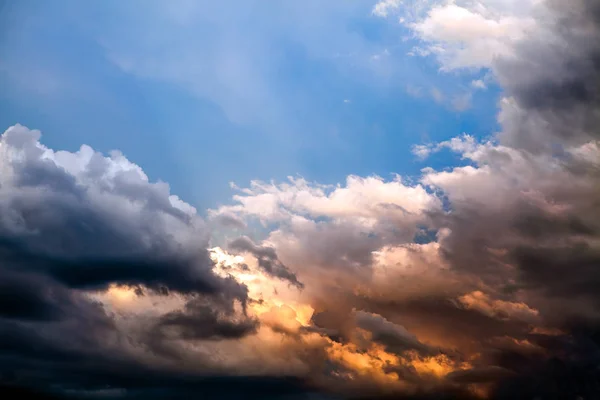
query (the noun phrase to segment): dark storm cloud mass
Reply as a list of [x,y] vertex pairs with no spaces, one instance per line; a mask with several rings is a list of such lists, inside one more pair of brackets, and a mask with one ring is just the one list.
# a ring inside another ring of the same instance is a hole
[[[484,146],[465,152],[477,167],[474,174],[465,169],[454,170],[453,175],[438,174],[427,178],[447,193],[453,211],[446,216],[433,215],[435,222],[453,232],[440,241],[442,252],[454,270],[470,275],[478,275],[501,299],[518,295],[539,311],[543,321],[563,330],[564,336],[512,335],[520,340],[527,340],[527,347],[488,346],[488,364],[468,370],[454,372],[448,376],[453,381],[488,381],[497,384],[489,397],[495,399],[566,398],[596,398],[600,392],[600,357],[597,336],[593,335],[600,323],[598,311],[600,268],[600,191],[600,153],[597,146],[600,135],[600,2],[589,0],[577,0],[572,2],[548,1],[536,33],[516,44],[514,56],[496,59],[493,69],[506,92],[500,117],[503,129],[498,138],[498,145]],[[488,186],[493,189],[491,193],[476,192],[476,187]],[[580,325],[597,327],[589,331],[575,333]]]
[[496,74],[507,94],[513,97],[515,107],[506,107],[501,115],[504,129],[500,136],[506,143],[532,151],[549,150],[556,144],[581,144],[588,140],[599,138],[598,126],[600,122],[600,86],[598,82],[598,72],[600,68],[600,47],[597,39],[600,35],[600,6],[596,0],[576,0],[570,1],[548,0],[546,14],[540,20],[540,28],[531,36],[516,45],[514,58],[498,60],[495,66]]
[[[536,33],[516,44],[514,56],[496,59],[494,70],[505,91],[506,101],[502,103],[501,121],[503,129],[499,136],[499,144],[508,147],[480,149],[480,153],[470,157],[482,168],[486,168],[485,179],[493,185],[497,183],[495,196],[504,199],[500,207],[491,206],[492,196],[476,195],[462,199],[450,194],[453,212],[444,223],[455,232],[444,244],[444,251],[456,268],[476,270],[491,266],[490,272],[506,277],[512,273],[498,266],[507,261],[516,265],[518,273],[517,279],[523,285],[537,288],[551,295],[573,298],[598,295],[592,288],[598,280],[598,240],[600,236],[600,168],[597,149],[600,121],[600,4],[593,0],[578,0],[566,2],[550,0],[544,9]],[[506,250],[506,257],[488,252],[487,247]],[[476,185],[475,180],[464,179],[463,186]],[[508,178],[516,183],[505,187]],[[498,158],[498,152],[506,156]]]
[[232,281],[218,278],[211,273],[212,263],[206,249],[208,238],[200,219],[177,199],[171,197],[165,184],[150,184],[141,170],[118,154],[109,159],[84,147],[76,154],[61,152],[51,153],[38,145],[39,133],[17,126],[10,129],[2,136],[3,168],[0,208],[3,217],[0,221],[0,253],[6,264],[19,264],[18,269],[45,274],[71,287],[82,288],[102,288],[111,283],[134,285],[141,284],[157,290],[162,286],[181,292],[219,292],[227,287],[232,296],[244,300],[245,290]]
[[[130,381],[148,382],[144,371],[154,370],[135,357],[131,346],[148,346],[149,342],[132,344],[135,340],[118,329],[115,316],[89,295],[89,290],[102,291],[112,284],[140,287],[164,295],[172,291],[190,297],[188,308],[165,315],[159,323],[181,327],[174,337],[180,339],[220,336],[237,338],[255,330],[255,321],[235,323],[225,319],[233,314],[231,309],[234,298],[245,305],[248,290],[233,279],[215,276],[207,250],[208,238],[202,222],[190,206],[171,196],[166,185],[149,183],[142,171],[117,153],[108,159],[84,146],[78,153],[54,152],[38,144],[39,133],[18,125],[4,132],[0,141],[0,323],[0,376],[5,383],[26,384],[44,389],[54,387],[95,389],[107,385],[126,388]],[[214,308],[208,305],[214,297]]]

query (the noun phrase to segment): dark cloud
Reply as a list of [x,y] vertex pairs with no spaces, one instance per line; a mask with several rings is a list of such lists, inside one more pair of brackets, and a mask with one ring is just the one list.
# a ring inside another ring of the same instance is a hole
[[600,48],[597,44],[597,39],[600,35],[600,16],[598,4],[595,0],[577,0],[566,2],[558,0],[549,0],[538,21],[540,25],[536,33],[521,41],[515,47],[515,57],[498,59],[494,68],[504,90],[515,102],[514,106],[505,106],[501,119],[505,128],[499,138],[510,145],[536,152],[542,150],[551,150],[554,144],[581,144],[590,139],[598,139],[600,134],[597,128],[600,121],[600,116],[597,111],[600,106]]
[[121,156],[106,159],[85,146],[77,153],[53,152],[38,144],[39,133],[20,126],[15,126],[2,135],[3,157],[2,162],[4,174],[2,179],[0,209],[3,217],[0,221],[0,255],[3,269],[26,271],[50,277],[70,287],[85,289],[102,289],[113,283],[128,285],[143,285],[156,290],[163,288],[188,293],[214,293],[229,292],[232,298],[245,299],[246,289],[230,279],[222,279],[212,273],[212,264],[206,246],[208,239],[201,220],[194,214],[192,208],[169,194],[167,185],[149,183],[141,170]]
[[[514,56],[496,59],[493,69],[505,91],[500,120],[502,127],[497,144],[488,144],[468,149],[464,154],[474,163],[474,169],[462,168],[428,177],[448,197],[451,213],[431,213],[435,225],[449,232],[440,241],[442,255],[454,271],[466,277],[478,277],[499,301],[525,302],[539,311],[540,320],[562,331],[558,333],[534,335],[529,324],[509,321],[479,321],[473,324],[480,331],[472,337],[480,343],[481,358],[473,368],[452,372],[447,379],[463,383],[492,382],[490,399],[595,398],[599,394],[597,343],[590,331],[578,332],[570,322],[574,319],[594,327],[600,326],[597,312],[600,253],[600,202],[597,141],[599,137],[600,81],[600,15],[598,2],[590,0],[551,1],[540,7],[535,35],[527,36],[516,45]],[[458,327],[464,319],[458,317],[454,324]],[[440,324],[447,328],[453,322],[447,321]]]
[[272,276],[289,281],[293,285],[301,289],[305,286],[298,280],[297,276],[293,273],[278,259],[277,254],[274,248],[270,247],[256,245],[250,238],[244,236],[239,238],[238,238],[229,243],[229,248],[234,251],[241,252],[246,252],[251,254],[256,257],[259,267]]
[[60,319],[75,310],[78,305],[74,295],[66,288],[41,275],[32,274],[0,269],[0,316],[11,319],[42,321],[50,321]]
[[389,353],[402,354],[408,351],[415,350],[424,355],[432,355],[440,352],[420,342],[417,337],[409,332],[402,326],[395,324],[376,314],[359,311],[355,313],[356,323],[358,327],[371,333],[372,340],[383,345]]
[[230,293],[232,298],[245,299],[246,290],[234,281],[217,277],[212,271],[212,262],[206,249],[208,238],[202,222],[191,207],[170,194],[166,185],[149,183],[142,170],[118,154],[108,159],[84,146],[78,153],[53,152],[38,144],[39,133],[20,126],[15,126],[6,131],[2,137],[3,154],[2,163],[3,171],[0,206],[0,254],[3,269],[23,271],[48,276],[70,287],[86,289],[102,289],[113,283],[129,285],[143,285],[157,290],[163,287],[186,293]]
[[126,389],[95,388],[62,390],[47,390],[27,388],[21,385],[7,383],[0,386],[0,396],[10,399],[15,398],[29,398],[53,400],[119,399],[128,400],[162,400],[166,399],[181,400],[200,398],[210,400],[263,400],[341,400],[338,397],[317,392],[312,386],[303,380],[291,377],[272,378],[268,377],[201,377],[179,376],[164,374],[159,375],[145,370],[148,375],[145,379],[137,380],[132,379],[129,386],[125,385]]
[[156,328],[163,334],[168,336],[167,332],[170,328],[175,329],[175,336],[188,340],[203,340],[236,339],[255,332],[258,326],[258,321],[247,316],[245,310],[236,312],[231,302],[226,299],[217,299],[202,297],[197,297],[187,302],[183,310],[174,311],[166,314],[160,318]]
[[137,287],[138,296],[147,289],[158,294],[179,293],[192,299],[185,309],[165,314],[153,325],[176,327],[179,339],[222,338],[238,337],[256,330],[255,322],[248,319],[237,322],[229,319],[234,301],[244,308],[247,300],[247,288],[230,277],[215,276],[207,248],[208,236],[203,224],[193,208],[170,194],[166,184],[150,184],[141,169],[116,153],[108,159],[83,146],[78,153],[54,152],[38,143],[39,133],[17,125],[4,132],[0,141],[0,302],[0,374],[18,385],[28,381],[42,390],[52,387],[97,389],[105,386],[128,387],[134,380],[150,383],[144,373],[153,370],[152,355],[142,351],[154,344],[144,336],[135,336],[123,329],[119,317],[92,297],[113,285]]
[[495,382],[508,376],[512,376],[515,372],[504,368],[496,366],[487,366],[483,367],[464,370],[455,371],[445,376],[452,381],[458,383],[480,383]]
[[[600,274],[597,269],[600,264],[600,249],[594,247],[585,242],[574,242],[561,245],[529,247],[521,246],[514,249],[513,256],[519,268],[524,284],[528,284],[545,291],[551,296],[559,296],[568,298],[587,297],[594,300],[597,305],[600,300],[600,295],[597,289],[600,282]],[[570,270],[576,271],[576,273],[566,273]]]

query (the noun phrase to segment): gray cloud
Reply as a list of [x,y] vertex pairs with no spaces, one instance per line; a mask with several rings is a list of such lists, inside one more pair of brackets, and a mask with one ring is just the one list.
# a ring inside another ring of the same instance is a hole
[[374,341],[384,345],[387,351],[396,354],[402,354],[407,351],[415,350],[424,355],[429,355],[439,353],[436,350],[420,342],[417,337],[406,330],[403,326],[395,324],[378,315],[362,311],[357,311],[355,315],[357,326],[370,332]]
[[169,193],[168,186],[162,183],[150,183],[142,170],[119,154],[107,158],[84,146],[77,153],[55,152],[39,144],[40,133],[18,125],[7,130],[0,139],[0,290],[0,376],[9,376],[17,384],[29,381],[42,389],[57,386],[66,389],[96,388],[107,385],[125,387],[148,381],[144,374],[160,364],[153,355],[143,351],[162,337],[148,342],[144,336],[133,336],[121,326],[120,318],[91,296],[114,284],[149,289],[152,293],[164,294],[175,292],[190,299],[185,309],[163,315],[154,324],[174,326],[176,340],[231,338],[253,333],[257,325],[252,320],[230,321],[234,301],[245,307],[248,289],[231,278],[222,278],[214,274],[207,248],[208,236],[203,223],[193,208]]
[[539,26],[534,34],[516,44],[514,57],[499,58],[494,65],[494,70],[507,95],[514,103],[504,105],[501,117],[504,129],[499,139],[509,145],[535,152],[542,150],[551,151],[554,145],[582,144],[589,140],[597,140],[599,136],[597,127],[600,122],[600,116],[597,111],[600,106],[600,89],[597,82],[600,68],[600,50],[596,43],[600,33],[600,8],[594,0],[577,0],[566,2],[558,0],[550,0],[540,13]]
[[173,311],[162,316],[159,320],[156,327],[165,336],[169,337],[168,329],[175,328],[175,337],[191,340],[207,340],[236,339],[255,332],[258,326],[258,321],[248,317],[245,312],[237,314],[229,299],[209,299],[201,297],[196,297],[188,302],[183,310]]
[[278,258],[275,249],[270,247],[256,245],[250,238],[244,236],[239,238],[238,238],[229,243],[229,248],[234,251],[250,253],[257,258],[259,267],[272,276],[289,281],[293,285],[301,289],[305,286],[299,281],[295,274],[290,271]]
[[165,288],[187,293],[219,293],[226,290],[232,297],[245,300],[246,290],[232,280],[219,278],[212,271],[212,263],[207,252],[208,237],[202,222],[190,206],[170,195],[166,184],[150,184],[140,168],[118,155],[106,158],[84,146],[78,153],[53,152],[38,144],[39,133],[20,126],[9,128],[2,138],[2,173],[0,192],[0,254],[4,260],[3,268],[27,270],[49,276],[71,287],[101,289],[112,283],[131,285],[142,284],[153,289]]

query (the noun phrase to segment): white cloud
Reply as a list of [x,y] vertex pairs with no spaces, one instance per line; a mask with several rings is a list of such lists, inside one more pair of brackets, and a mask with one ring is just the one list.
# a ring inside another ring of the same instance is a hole
[[377,16],[386,18],[389,14],[389,13],[395,11],[399,9],[402,2],[402,0],[382,0],[377,3],[373,8],[372,13]]
[[429,53],[436,55],[441,61],[444,67],[448,69],[467,67],[489,67],[495,57],[511,55],[512,49],[512,44],[524,36],[526,32],[534,27],[535,22],[530,18],[498,14],[488,9],[483,3],[476,3],[475,7],[461,6],[454,4],[441,5],[433,7],[425,18],[412,24],[412,28],[425,43],[425,47]]
[[266,226],[277,226],[269,235],[266,241],[276,248],[281,260],[292,270],[304,272],[298,278],[306,283],[307,291],[315,288],[309,282],[315,278],[314,269],[329,274],[343,271],[354,279],[367,271],[373,260],[373,253],[385,245],[409,243],[420,230],[422,225],[428,225],[426,211],[440,209],[441,204],[438,198],[425,190],[422,185],[410,185],[398,177],[391,181],[385,181],[378,177],[363,178],[349,175],[344,186],[326,186],[310,183],[302,179],[290,179],[289,183],[277,184],[256,181],[233,198],[237,204],[213,210],[211,214],[233,214],[245,219],[258,219]]
[[477,148],[478,144],[473,136],[464,133],[462,136],[453,138],[449,140],[437,143],[432,143],[417,145],[413,145],[412,151],[418,158],[423,159],[434,153],[438,152],[446,148],[456,152],[469,154]]
[[369,227],[384,215],[393,216],[418,215],[424,210],[438,205],[437,200],[425,191],[423,187],[406,185],[399,176],[389,183],[378,177],[368,177],[348,176],[345,186],[332,187],[312,184],[301,178],[290,178],[289,183],[278,184],[253,181],[250,187],[242,190],[242,194],[234,197],[238,205],[221,207],[216,213],[230,213],[258,217],[266,222],[289,221],[295,216],[307,215],[313,218],[327,217],[339,220],[350,220]]
[[479,80],[474,80],[471,82],[471,86],[476,89],[480,90],[484,90],[487,89],[487,86],[483,79],[477,79]]
[[444,69],[449,70],[459,68],[481,68],[490,67],[492,62],[496,57],[510,55],[516,42],[534,30],[537,26],[535,18],[537,7],[543,0],[526,0],[522,1],[504,0],[456,0],[452,1],[428,0],[399,5],[397,12],[401,15],[400,22],[412,30],[422,42],[410,53],[422,55],[434,55],[440,60]]

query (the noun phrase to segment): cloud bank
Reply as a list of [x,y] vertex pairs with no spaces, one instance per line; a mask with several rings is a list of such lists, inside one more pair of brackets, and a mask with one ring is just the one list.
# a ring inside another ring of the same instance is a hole
[[[549,1],[526,2],[527,8],[510,1],[430,3],[408,23],[423,43],[422,52],[436,55],[445,69],[488,67],[504,89],[499,111],[500,132],[487,142],[464,135],[444,143],[418,145],[414,151],[423,159],[445,149],[458,153],[467,165],[447,170],[424,169],[420,179],[349,176],[344,185],[326,186],[293,177],[283,183],[255,181],[238,191],[230,204],[208,212],[211,220],[244,232],[231,239],[225,249],[212,245],[208,226],[192,207],[170,193],[166,183],[151,183],[139,167],[116,152],[107,157],[84,146],[77,152],[52,151],[40,143],[40,132],[15,124],[2,135],[0,145],[0,377],[5,384],[22,385],[64,396],[118,398],[187,398],[201,394],[207,398],[407,398],[488,398],[492,399],[593,398],[600,392],[599,380],[600,238],[599,50],[600,8],[593,0]],[[402,3],[386,1],[372,11],[381,17],[403,12]],[[268,233],[261,238],[252,237],[251,227],[259,225]]]

